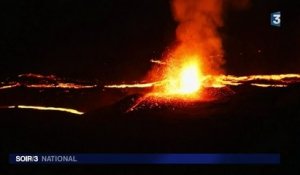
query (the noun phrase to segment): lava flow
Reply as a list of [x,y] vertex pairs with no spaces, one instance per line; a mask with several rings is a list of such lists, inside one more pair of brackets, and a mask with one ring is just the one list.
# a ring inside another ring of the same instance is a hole
[[0,82],[0,90],[5,89],[10,89],[14,88],[23,87],[30,89],[72,89],[76,90],[89,89],[93,89],[99,87],[94,83],[89,83],[83,82],[85,83],[79,82],[70,82],[55,76],[56,75],[45,75],[29,73],[27,74],[22,74],[18,75],[18,80],[7,82]]
[[[178,77],[172,77],[169,79],[161,80],[160,82],[150,83],[124,84],[116,85],[108,85],[104,87],[107,88],[152,88],[152,91],[151,91],[137,100],[134,105],[129,108],[126,112],[134,111],[142,102],[146,101],[154,103],[161,102],[171,101],[174,103],[182,102],[201,101],[209,101],[213,98],[208,98],[202,93],[205,89],[212,88],[217,90],[223,88],[229,88],[233,86],[247,85],[254,86],[262,88],[274,87],[275,88],[283,88],[293,84],[300,83],[300,74],[289,74],[267,75],[234,76],[230,75],[202,75],[197,72],[200,71],[196,69],[196,65],[191,65],[187,64],[187,67],[178,70],[181,70]],[[218,97],[214,97],[213,99],[218,99]]]
[[75,109],[59,107],[40,106],[26,105],[17,105],[15,106],[0,106],[0,110],[1,108],[6,109],[15,109],[13,108],[28,109],[38,110],[47,111],[56,111],[65,112],[73,114],[80,115],[84,114],[84,112],[79,111]]

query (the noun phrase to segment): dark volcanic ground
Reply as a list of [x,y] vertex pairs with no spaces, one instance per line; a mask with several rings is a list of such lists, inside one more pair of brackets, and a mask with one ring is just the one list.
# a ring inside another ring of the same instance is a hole
[[[300,85],[295,85],[287,88],[261,88],[245,86],[235,87],[236,94],[222,100],[210,102],[195,103],[179,107],[177,106],[163,105],[159,108],[142,108],[136,111],[128,113],[123,112],[124,108],[128,105],[135,96],[127,97],[113,105],[90,112],[82,116],[73,115],[65,113],[14,109],[1,109],[0,117],[1,157],[1,162],[7,163],[7,157],[9,153],[94,153],[120,152],[125,153],[131,152],[142,153],[146,152],[153,153],[162,152],[205,153],[209,152],[232,153],[282,153],[283,163],[292,166],[297,164],[293,161],[285,161],[286,154],[295,158],[297,154],[292,152],[298,143],[296,138],[297,134],[296,129],[300,114]],[[270,167],[258,167],[254,170],[249,170],[249,166],[245,168],[249,174],[260,172],[270,172],[277,171],[279,167]],[[193,171],[197,172],[195,166]]]

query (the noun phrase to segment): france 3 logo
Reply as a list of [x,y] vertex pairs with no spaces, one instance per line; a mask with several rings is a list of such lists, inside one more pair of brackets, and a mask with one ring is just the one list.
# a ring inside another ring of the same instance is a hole
[[279,11],[277,12],[271,13],[271,17],[270,15],[271,19],[270,17],[271,22],[271,26],[280,27],[281,25],[281,12]]

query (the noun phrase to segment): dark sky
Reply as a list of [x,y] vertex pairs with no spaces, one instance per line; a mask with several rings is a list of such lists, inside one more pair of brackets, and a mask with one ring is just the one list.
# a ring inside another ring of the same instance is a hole
[[[8,0],[0,2],[1,9],[0,58],[1,56],[0,71],[1,77],[28,72],[41,73],[84,78],[95,78],[114,81],[123,80],[137,80],[144,76],[151,66],[149,62],[150,58],[159,58],[165,49],[175,41],[175,34],[176,24],[173,20],[168,0],[109,0],[87,1],[56,0],[40,1],[20,1]],[[225,26],[220,30],[224,46],[226,63],[224,67],[227,73],[240,75],[247,74],[300,72],[300,27],[299,2],[295,1],[275,0],[253,0],[249,8],[242,10],[227,9],[224,16]],[[270,27],[270,13],[278,10],[282,11],[282,28]]]

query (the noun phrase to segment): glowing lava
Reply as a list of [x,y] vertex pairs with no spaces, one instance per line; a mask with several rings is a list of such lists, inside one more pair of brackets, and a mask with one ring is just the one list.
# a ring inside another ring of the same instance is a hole
[[41,110],[46,111],[57,111],[70,113],[78,115],[82,115],[85,113],[80,111],[79,111],[75,109],[59,107],[40,106],[24,105],[17,105],[15,106],[0,106],[0,109],[12,109],[16,108],[17,110],[17,108],[24,109]]
[[97,84],[89,84],[77,82],[67,82],[64,80],[53,75],[45,75],[29,73],[28,74],[24,74],[18,75],[18,77],[23,79],[17,82],[13,81],[14,82],[0,82],[0,90],[4,89],[8,89],[22,87],[30,89],[74,89],[78,90],[85,89],[94,89],[98,87]]
[[179,89],[179,93],[192,93],[197,92],[200,88],[201,84],[200,80],[199,71],[196,65],[190,64],[192,65],[188,65],[181,71],[180,78]]
[[54,107],[38,106],[34,106],[22,105],[18,105],[17,108],[26,109],[42,110],[51,111],[57,111],[66,112],[79,115],[85,114],[82,112],[74,109],[66,108],[58,107]]
[[118,84],[106,85],[103,87],[108,88],[145,88],[154,86],[154,85],[158,83],[154,82],[152,83],[144,83],[128,84]]
[[202,75],[198,61],[197,57],[191,57],[187,61],[182,63],[182,65],[170,65],[170,69],[168,69],[166,74],[165,76],[165,80],[166,82],[161,93],[164,93],[170,95],[191,95],[196,93],[200,90],[202,83]]

